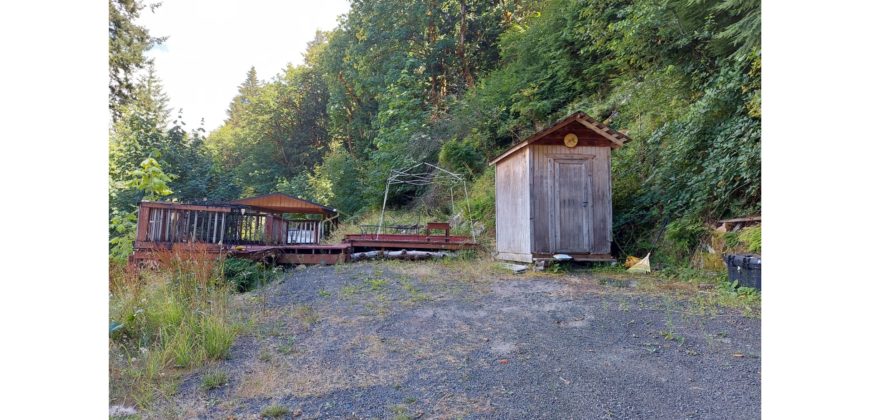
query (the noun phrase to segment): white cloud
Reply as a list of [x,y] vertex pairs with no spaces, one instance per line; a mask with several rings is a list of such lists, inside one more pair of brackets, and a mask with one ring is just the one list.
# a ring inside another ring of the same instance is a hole
[[288,1],[250,0],[240,1],[224,0],[166,0],[153,14],[147,9],[143,10],[141,21],[154,35],[170,37],[163,46],[148,52],[154,58],[156,70],[163,83],[175,115],[183,107],[185,120],[190,128],[197,127],[201,118],[205,118],[205,128],[210,131],[218,127],[225,118],[228,105],[251,66],[255,66],[260,80],[268,80],[279,73],[288,63],[301,64],[307,43],[312,40],[317,29],[330,30],[337,25],[338,16],[347,12],[349,8],[348,0]]

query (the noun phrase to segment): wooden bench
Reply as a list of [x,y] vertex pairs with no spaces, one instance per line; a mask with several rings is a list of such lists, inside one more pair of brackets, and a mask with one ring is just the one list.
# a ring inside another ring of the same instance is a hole
[[449,236],[450,226],[449,222],[431,222],[427,223],[425,232],[427,236],[431,235],[431,231],[435,230],[439,230],[444,231],[444,236]]

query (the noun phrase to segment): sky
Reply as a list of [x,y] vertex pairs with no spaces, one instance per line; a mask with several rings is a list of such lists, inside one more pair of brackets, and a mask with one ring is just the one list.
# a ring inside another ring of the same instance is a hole
[[251,66],[255,67],[260,81],[270,80],[285,68],[288,63],[301,64],[306,46],[314,37],[316,29],[329,30],[337,26],[338,17],[349,10],[349,0],[281,0],[166,0],[153,14],[147,8],[143,10],[139,22],[149,29],[153,36],[169,36],[165,42],[146,54],[154,59],[156,72],[169,96],[174,118],[183,108],[183,119],[189,128],[196,128],[204,117],[204,129],[210,131],[220,126],[226,116],[226,110]]

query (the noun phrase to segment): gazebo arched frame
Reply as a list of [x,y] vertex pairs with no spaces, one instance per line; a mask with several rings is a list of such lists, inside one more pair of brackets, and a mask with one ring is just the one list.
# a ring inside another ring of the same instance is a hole
[[440,167],[426,162],[421,162],[402,169],[392,169],[386,183],[383,202],[376,237],[379,238],[383,228],[385,211],[389,192],[392,185],[403,185],[426,186],[435,184],[449,187],[451,196],[451,208],[453,213],[456,214],[456,210],[454,194],[454,188],[458,188],[461,185],[465,200],[472,238],[476,243],[476,235],[474,231],[474,221],[471,217],[470,207],[468,197],[467,184],[463,176]]

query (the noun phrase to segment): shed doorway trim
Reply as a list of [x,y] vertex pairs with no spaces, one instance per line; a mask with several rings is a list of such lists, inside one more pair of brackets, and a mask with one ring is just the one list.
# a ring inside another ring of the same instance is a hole
[[548,185],[550,241],[552,251],[559,253],[591,253],[593,203],[591,185],[593,155],[550,155],[548,159]]

